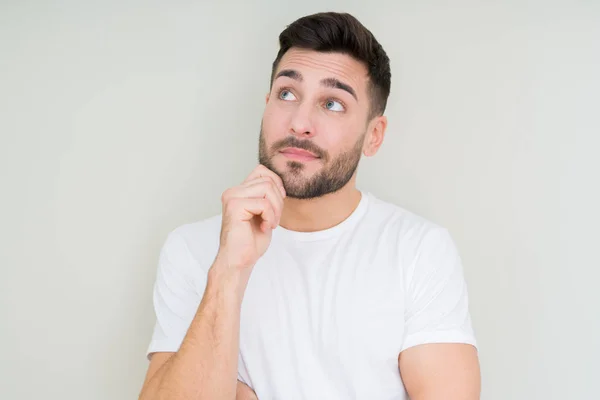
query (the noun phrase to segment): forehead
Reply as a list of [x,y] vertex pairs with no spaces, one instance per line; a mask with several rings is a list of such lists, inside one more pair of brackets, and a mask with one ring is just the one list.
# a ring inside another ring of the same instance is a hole
[[284,54],[274,74],[285,69],[292,69],[298,71],[305,77],[317,79],[330,78],[336,78],[353,86],[358,90],[362,91],[366,90],[366,86],[368,79],[368,72],[364,64],[350,56],[345,54],[334,52],[318,52],[313,50],[309,50],[296,48],[292,48]]

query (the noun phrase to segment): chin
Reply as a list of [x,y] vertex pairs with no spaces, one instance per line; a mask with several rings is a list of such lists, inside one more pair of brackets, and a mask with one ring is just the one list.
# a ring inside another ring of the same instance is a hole
[[306,180],[310,179],[316,175],[322,170],[322,166],[318,165],[312,165],[295,161],[287,161],[281,169],[283,173],[292,177],[301,177]]
[[309,174],[302,172],[298,172],[286,170],[284,173],[280,175],[284,184],[286,191],[290,192],[294,192],[303,191],[311,181],[313,181],[314,174]]

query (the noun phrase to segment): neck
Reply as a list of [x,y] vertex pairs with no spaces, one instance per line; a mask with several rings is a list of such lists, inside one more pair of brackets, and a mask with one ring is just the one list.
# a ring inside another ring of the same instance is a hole
[[338,191],[313,199],[301,199],[285,198],[284,205],[280,225],[286,229],[301,232],[313,232],[327,229],[337,225],[349,217],[359,204],[361,197],[360,191],[356,189],[354,176],[348,184]]

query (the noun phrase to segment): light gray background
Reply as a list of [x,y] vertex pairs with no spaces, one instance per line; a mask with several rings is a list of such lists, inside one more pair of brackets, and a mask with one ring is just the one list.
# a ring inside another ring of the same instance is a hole
[[151,294],[159,248],[171,228],[220,212],[220,192],[241,180],[255,165],[259,125],[279,32],[297,17],[322,10],[352,11],[380,40],[392,60],[393,81],[388,110],[389,128],[380,154],[361,163],[359,186],[448,227],[461,250],[470,291],[472,316],[480,346],[484,400],[527,399],[597,399],[599,370],[600,166],[600,77],[600,9],[598,1],[468,1],[244,2],[134,2],[112,1],[81,2],[3,1],[0,5],[0,369],[0,399],[135,399],[146,369],[145,351],[153,324]]

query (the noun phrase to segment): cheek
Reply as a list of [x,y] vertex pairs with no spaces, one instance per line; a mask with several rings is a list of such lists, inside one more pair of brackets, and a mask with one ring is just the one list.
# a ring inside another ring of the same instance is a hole
[[288,118],[286,113],[279,109],[278,109],[269,102],[264,110],[262,124],[263,122],[263,132],[265,136],[270,137],[279,137],[284,136],[287,131],[288,122]]
[[353,146],[357,138],[355,134],[356,130],[352,123],[351,123],[331,117],[320,119],[316,127],[317,136],[314,141],[329,152],[332,157],[347,150],[348,148]]

